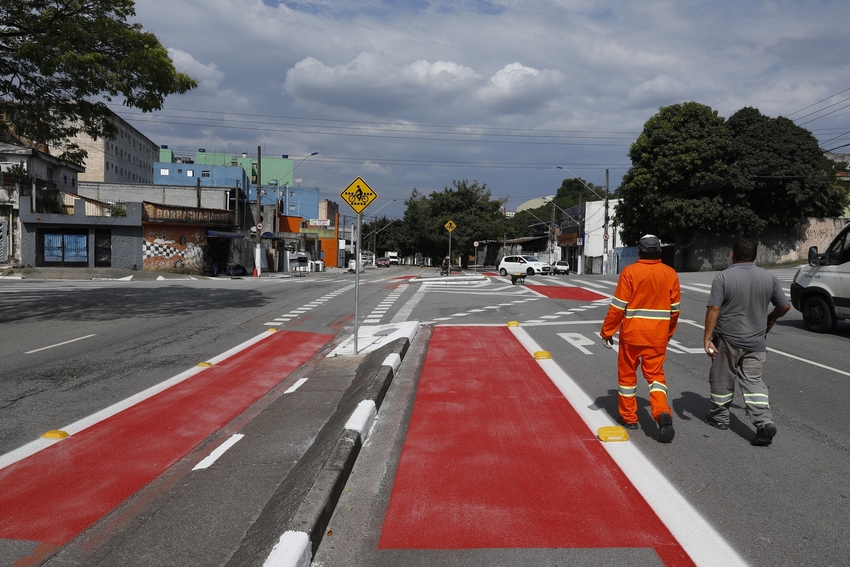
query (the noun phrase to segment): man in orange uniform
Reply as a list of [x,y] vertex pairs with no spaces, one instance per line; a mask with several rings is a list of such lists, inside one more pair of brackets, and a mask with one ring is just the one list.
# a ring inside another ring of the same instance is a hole
[[638,429],[637,406],[635,398],[637,386],[637,365],[640,364],[642,372],[649,385],[649,394],[652,416],[659,425],[659,438],[662,443],[670,443],[674,436],[671,411],[667,403],[667,386],[663,368],[667,346],[677,327],[680,302],[680,285],[676,272],[661,262],[661,242],[655,235],[646,235],[639,240],[639,260],[623,269],[620,275],[616,290],[600,333],[604,346],[612,349],[614,333],[620,331],[618,366],[618,408],[624,426],[630,429]]

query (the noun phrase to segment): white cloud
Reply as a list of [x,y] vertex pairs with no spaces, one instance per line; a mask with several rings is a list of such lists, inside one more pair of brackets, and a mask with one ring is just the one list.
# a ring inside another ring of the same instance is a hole
[[476,97],[499,114],[508,114],[529,113],[547,105],[558,93],[564,82],[564,74],[557,70],[544,69],[543,71],[524,66],[519,63],[512,63],[499,70],[495,75],[491,77],[488,85],[477,90]]
[[291,69],[287,71],[283,90],[301,106],[314,106],[319,104],[381,115],[401,112],[430,100],[460,93],[462,89],[467,88],[477,76],[471,69],[452,62],[430,62],[419,60],[407,65],[395,66],[376,53],[361,53],[351,62],[331,67],[312,57],[300,61]]
[[216,88],[225,76],[223,72],[219,71],[215,63],[207,65],[205,65],[196,60],[192,55],[179,49],[169,48],[167,50],[176,70],[187,74],[197,80],[202,88]]
[[691,96],[691,89],[686,83],[679,79],[662,74],[644,82],[630,89],[628,96],[628,103],[635,108],[643,108],[656,109],[662,106],[679,103]]
[[[271,154],[301,155],[320,149],[321,154],[298,169],[307,184],[335,188],[328,195],[360,173],[379,176],[401,199],[415,186],[426,193],[465,178],[487,183],[495,196],[510,195],[521,202],[529,197],[550,194],[563,177],[559,164],[600,185],[607,169],[615,188],[628,167],[627,148],[659,106],[691,100],[707,104],[726,117],[746,105],[773,115],[787,115],[847,87],[850,38],[845,32],[846,6],[839,2],[820,2],[815,10],[807,2],[751,3],[726,0],[615,2],[604,0],[498,0],[459,2],[353,0],[294,2],[273,6],[258,0],[188,0],[179,3],[148,0],[135,6],[141,23],[168,48],[177,68],[198,79],[201,87],[185,95],[169,97],[166,106],[223,117],[219,121],[177,120],[182,111],[165,112],[138,126],[155,142],[251,153],[261,144]],[[839,112],[810,126],[826,140],[828,128],[850,130],[850,115]]]

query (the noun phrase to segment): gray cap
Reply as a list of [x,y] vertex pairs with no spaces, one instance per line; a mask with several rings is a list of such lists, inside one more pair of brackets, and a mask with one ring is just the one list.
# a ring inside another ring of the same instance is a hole
[[661,245],[660,241],[658,237],[650,234],[648,234],[640,238],[638,246],[640,251],[645,252],[656,252],[660,251]]

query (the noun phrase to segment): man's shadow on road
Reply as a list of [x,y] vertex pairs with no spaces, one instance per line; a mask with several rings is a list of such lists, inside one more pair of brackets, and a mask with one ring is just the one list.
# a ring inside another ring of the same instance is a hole
[[[720,432],[703,421],[708,417],[711,403],[709,398],[695,392],[685,391],[677,398],[669,401],[670,405],[677,418],[683,421],[689,421],[693,419],[703,423],[708,430]],[[615,423],[621,423],[618,407],[618,390],[609,388],[607,395],[596,397],[590,409],[600,409],[606,412]],[[654,432],[657,428],[657,424],[652,420],[649,400],[644,397],[636,396],[638,407],[638,422],[641,430],[648,432]],[[753,434],[753,430],[749,424],[739,419],[735,413],[730,412],[730,419],[729,430],[743,438],[749,440]],[[733,403],[730,409],[745,409],[738,405]]]

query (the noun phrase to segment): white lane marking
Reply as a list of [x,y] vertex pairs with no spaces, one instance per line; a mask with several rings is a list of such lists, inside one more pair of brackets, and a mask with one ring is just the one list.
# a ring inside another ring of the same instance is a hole
[[680,283],[680,288],[683,289],[700,292],[701,293],[708,294],[710,293],[710,289],[704,289],[697,287],[696,287],[689,285],[681,285]]
[[29,351],[27,351],[23,354],[29,354],[38,352],[49,349],[68,344],[96,336],[96,334],[91,334],[85,336],[73,339],[63,342],[52,345]]
[[[71,436],[84,430],[172,387],[205,370],[208,367],[195,366],[173,377],[99,411],[91,415],[59,429],[65,431]],[[0,470],[32,455],[62,440],[40,438],[0,456]],[[264,331],[264,332],[212,358],[207,361],[214,365],[253,345],[273,336],[272,332]]]
[[[847,376],[850,376],[850,372],[849,372],[832,367],[807,359],[770,347],[767,347],[767,351],[814,366],[840,374]],[[681,323],[686,323],[704,330],[704,326],[691,320],[680,320]]]
[[283,393],[286,394],[293,393],[305,383],[306,383],[308,379],[306,378],[301,378],[294,384]]
[[767,350],[776,354],[783,356],[821,368],[834,372],[847,376],[850,376],[850,372],[845,371],[841,370],[813,361],[806,359],[769,347],[767,347]]
[[584,346],[591,346],[597,343],[591,339],[590,339],[579,333],[558,333],[558,336],[562,338],[579,350],[585,354],[593,354],[592,352],[584,348]]
[[594,321],[546,321],[546,322],[534,320],[525,321],[521,324],[531,326],[546,326],[569,325],[602,325],[603,321],[602,320]]
[[[633,443],[600,443],[606,450],[694,562],[697,566],[743,566],[748,565],[725,540],[638,449]],[[615,425],[607,413],[598,408],[594,402],[553,359],[537,359],[539,364],[593,433],[601,427]],[[542,350],[526,331],[518,327],[510,327],[512,333],[530,354]]]
[[588,285],[595,288],[603,288],[606,286],[591,282],[589,281],[583,281],[585,280],[581,281],[582,285]]
[[199,470],[208,468],[218,460],[227,450],[244,437],[244,434],[234,434],[211,453],[197,464],[192,470]]

